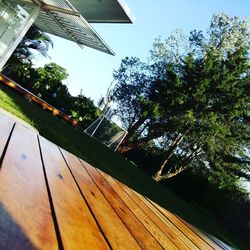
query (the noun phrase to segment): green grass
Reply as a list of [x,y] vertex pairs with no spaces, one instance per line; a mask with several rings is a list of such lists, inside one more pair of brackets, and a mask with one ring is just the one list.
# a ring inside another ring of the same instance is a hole
[[2,89],[3,86],[1,86],[0,91],[0,107],[11,113],[16,116],[30,124],[30,125],[35,126],[35,123],[25,115],[26,114],[22,112],[20,106],[19,108],[18,103],[15,103],[15,101],[11,96],[10,94],[7,94],[7,89],[4,89],[4,92]]
[[29,102],[17,93],[0,83],[0,106],[20,118],[29,123],[37,129],[41,135],[65,149],[71,152],[98,168],[131,187],[133,189],[155,201],[170,211],[178,215],[196,227],[216,237],[238,249],[250,249],[246,244],[232,234],[221,227],[210,217],[206,215],[192,205],[184,201],[169,191],[162,185],[153,181],[151,177],[127,161],[120,155],[112,151],[78,129],[74,128],[64,121],[43,110],[34,104]]

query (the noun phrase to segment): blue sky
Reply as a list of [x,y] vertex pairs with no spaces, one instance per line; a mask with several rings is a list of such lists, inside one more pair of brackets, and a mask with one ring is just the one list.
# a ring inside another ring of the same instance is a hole
[[105,94],[109,85],[112,80],[112,72],[119,67],[122,58],[129,56],[136,56],[142,59],[146,59],[152,46],[154,39],[159,36],[165,39],[174,29],[182,29],[187,35],[192,29],[206,30],[213,14],[223,12],[231,16],[236,15],[240,17],[250,16],[250,0],[176,0],[172,1],[168,0],[124,0],[130,8],[135,18],[134,24],[98,24],[92,25],[94,28],[115,52],[116,56],[111,56],[95,50],[86,47],[82,49],[76,44],[72,42],[53,36],[54,48],[49,51],[49,55],[51,56],[51,60],[44,60],[40,58],[40,64],[52,61],[67,69],[70,77],[65,81],[72,95],[77,95],[82,88],[84,94],[97,102],[100,97]]

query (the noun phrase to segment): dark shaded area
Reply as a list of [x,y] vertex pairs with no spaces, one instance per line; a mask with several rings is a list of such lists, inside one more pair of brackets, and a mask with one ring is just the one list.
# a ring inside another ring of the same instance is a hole
[[[163,185],[189,203],[193,205],[202,212],[208,215],[212,220],[226,228],[234,234],[246,241],[250,243],[250,201],[248,196],[238,190],[220,188],[216,185],[210,182],[205,172],[202,172],[197,170],[187,169],[187,170],[174,177],[173,177],[161,183]],[[157,167],[161,164],[163,157],[159,154],[150,153],[142,148],[140,148],[131,151],[124,155],[127,159],[131,161],[150,175],[152,175],[157,171]]]
[[220,189],[216,186],[210,183],[205,176],[201,173],[195,173],[189,170],[184,172],[179,175],[168,180],[164,182],[165,186],[188,202],[192,203],[202,209],[202,211],[206,213],[215,219],[217,223],[221,224],[223,226],[239,237],[246,241],[250,244],[250,201],[246,194],[244,194],[236,190]]
[[11,216],[5,209],[1,203],[0,204],[0,249],[7,250],[32,250],[36,249],[27,237],[22,230],[16,223]]
[[148,151],[143,148],[136,148],[123,154],[123,156],[140,168],[142,169],[150,175],[153,175],[157,171],[159,166],[160,166],[164,159],[164,158],[160,152],[154,152],[156,153],[150,152]]

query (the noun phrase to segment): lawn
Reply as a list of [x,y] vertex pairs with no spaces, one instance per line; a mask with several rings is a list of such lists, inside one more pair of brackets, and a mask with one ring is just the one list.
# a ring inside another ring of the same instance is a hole
[[184,201],[168,190],[162,185],[156,182],[149,176],[129,162],[120,155],[112,151],[97,141],[85,134],[79,129],[73,127],[64,121],[43,110],[34,104],[29,102],[22,96],[7,87],[0,82],[0,107],[19,117],[33,126],[38,130],[41,135],[63,148],[71,152],[98,168],[104,171],[113,177],[124,183],[140,193],[148,197],[172,212],[180,216],[191,224],[204,231],[239,249],[250,249],[242,241],[221,227],[210,217],[206,215],[199,209]]

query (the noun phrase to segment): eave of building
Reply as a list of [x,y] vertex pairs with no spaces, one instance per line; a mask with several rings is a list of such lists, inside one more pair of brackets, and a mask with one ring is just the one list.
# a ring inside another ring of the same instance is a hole
[[69,0],[73,5],[84,17],[89,23],[131,23],[135,20],[128,6],[124,1],[120,0]]
[[[105,0],[106,5],[102,5],[102,1],[96,0],[89,1],[87,0],[82,1],[68,0],[7,0],[8,3],[18,4],[24,8],[27,12],[31,12],[35,5],[40,5],[41,10],[34,24],[42,30],[46,32],[75,42],[81,47],[86,46],[113,55],[114,53],[88,22],[98,22],[97,18],[99,13],[105,12],[105,15],[100,16],[99,22],[104,23],[110,21],[111,23],[115,22],[124,23],[130,23],[131,21],[126,12],[117,0]],[[115,5],[119,4],[120,8],[115,8],[117,13],[114,15],[114,19],[111,18],[114,10],[108,11],[111,1]],[[96,15],[93,15],[93,9],[90,8],[97,8]],[[89,11],[83,13],[83,9],[87,9],[89,6]],[[75,7],[75,2],[82,3]],[[96,5],[90,4],[91,1],[95,2]],[[98,3],[101,3],[100,8],[98,8]],[[88,20],[84,17],[86,13]],[[110,2],[108,6],[107,2]],[[87,5],[82,4],[83,2]]]

